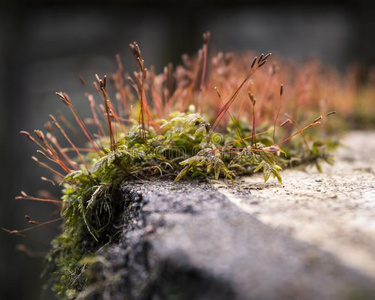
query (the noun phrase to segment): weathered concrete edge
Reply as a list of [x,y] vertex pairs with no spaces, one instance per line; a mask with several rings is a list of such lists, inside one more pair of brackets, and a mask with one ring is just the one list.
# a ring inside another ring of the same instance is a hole
[[[207,183],[197,181],[180,183],[159,181],[153,182],[124,183],[122,189],[126,202],[124,216],[126,222],[120,243],[103,250],[103,255],[111,263],[106,272],[110,274],[122,273],[116,283],[111,284],[109,290],[112,299],[158,299],[173,296],[177,299],[299,299],[343,299],[360,294],[361,299],[371,299],[375,294],[372,280],[354,271],[340,265],[334,257],[305,243],[294,240],[284,234],[261,223],[252,216],[241,211]],[[227,231],[216,234],[220,230]]]

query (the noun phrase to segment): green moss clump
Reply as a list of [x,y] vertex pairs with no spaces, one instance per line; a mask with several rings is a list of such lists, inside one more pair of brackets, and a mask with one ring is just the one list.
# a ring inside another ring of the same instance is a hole
[[[71,172],[63,179],[63,205],[61,214],[64,218],[62,233],[52,241],[52,248],[47,258],[49,270],[52,274],[51,281],[53,288],[62,299],[74,299],[84,288],[89,280],[86,270],[90,265],[90,260],[100,248],[117,240],[120,232],[117,228],[125,222],[121,213],[124,209],[124,202],[120,194],[120,184],[125,180],[137,178],[148,178],[158,176],[174,176],[177,181],[188,175],[192,177],[203,176],[225,177],[231,180],[238,174],[249,174],[262,170],[266,182],[272,174],[281,184],[280,165],[287,166],[291,156],[278,157],[277,153],[280,149],[273,146],[270,133],[263,135],[255,145],[249,145],[247,141],[227,143],[230,141],[238,141],[238,131],[228,127],[228,133],[220,138],[211,130],[209,124],[197,113],[178,113],[170,121],[163,121],[162,132],[158,134],[153,130],[143,132],[140,126],[134,126],[129,133],[118,141],[114,151],[108,151],[103,157],[91,155],[87,158],[90,169]],[[317,163],[321,159],[330,162],[330,156],[322,152],[315,142],[308,155],[300,158],[299,163]],[[252,129],[236,125],[243,133]],[[290,153],[294,147],[286,147],[283,152]]]
[[[320,161],[333,162],[329,151],[336,144],[318,140],[319,133],[309,135],[306,130],[319,124],[327,114],[314,120],[304,127],[298,129],[297,122],[290,117],[281,124],[277,124],[282,102],[283,86],[276,92],[267,85],[271,80],[261,80],[258,89],[269,91],[262,101],[257,101],[251,91],[250,77],[267,62],[271,54],[255,57],[251,65],[246,67],[241,59],[231,60],[219,55],[214,59],[210,77],[206,76],[207,50],[208,38],[206,34],[202,51],[204,58],[186,59],[184,67],[174,74],[169,66],[160,78],[146,69],[138,46],[135,42],[130,46],[137,62],[137,71],[134,78],[129,78],[129,85],[125,84],[121,63],[118,59],[119,71],[111,78],[116,90],[116,105],[111,100],[107,92],[107,80],[98,76],[94,86],[102,99],[104,105],[96,105],[93,95],[87,94],[93,117],[87,122],[82,121],[67,94],[61,92],[57,94],[70,111],[89,142],[82,148],[76,147],[58,121],[51,115],[52,123],[47,123],[47,136],[36,130],[38,141],[26,132],[22,132],[40,148],[39,152],[65,170],[65,175],[49,167],[57,177],[57,181],[63,186],[61,208],[63,222],[61,234],[52,241],[52,248],[47,257],[46,273],[51,274],[49,283],[61,299],[76,299],[88,284],[92,284],[89,270],[97,260],[100,249],[119,240],[122,226],[132,218],[123,214],[134,204],[123,199],[120,189],[121,183],[127,180],[171,177],[178,181],[186,177],[226,178],[233,184],[236,176],[263,172],[265,182],[272,176],[282,183],[280,170],[286,167],[313,164],[320,170]],[[63,149],[55,139],[54,126],[72,147]],[[223,102],[218,88],[212,88],[218,83],[228,100]],[[313,109],[302,115],[303,119],[310,118],[310,112],[317,112],[316,103]],[[285,136],[283,141],[276,143],[276,131],[278,137]],[[262,75],[274,76],[276,71],[272,67],[272,71]],[[95,134],[87,128],[89,124],[96,129]],[[248,85],[248,90],[244,96],[241,92]],[[22,198],[31,198],[24,192]],[[290,139],[297,135],[303,136],[297,139]],[[48,165],[37,160],[43,167]],[[248,111],[249,106],[251,114],[244,114]]]

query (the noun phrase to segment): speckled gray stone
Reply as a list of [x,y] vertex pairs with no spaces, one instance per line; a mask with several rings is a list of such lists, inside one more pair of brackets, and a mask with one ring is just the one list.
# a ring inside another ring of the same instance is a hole
[[[373,299],[375,284],[373,280],[341,264],[334,256],[306,243],[293,239],[285,233],[261,223],[253,216],[239,209],[208,183],[204,181],[184,181],[177,183],[170,181],[156,181],[152,182],[131,182],[123,184],[122,191],[125,198],[132,204],[126,210],[126,222],[119,244],[103,249],[103,255],[110,263],[105,272],[108,276],[121,273],[120,279],[104,288],[103,294],[110,299],[310,299]],[[251,198],[250,192],[247,197]]]

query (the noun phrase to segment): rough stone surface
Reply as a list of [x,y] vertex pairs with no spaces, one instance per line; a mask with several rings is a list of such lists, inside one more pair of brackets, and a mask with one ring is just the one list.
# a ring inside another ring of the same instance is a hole
[[[103,281],[94,287],[89,287],[86,295],[100,293],[104,299],[197,299],[375,299],[375,273],[372,268],[375,263],[374,248],[374,229],[372,225],[374,213],[374,165],[369,163],[373,157],[360,146],[363,137],[357,133],[347,137],[350,148],[342,148],[338,155],[338,164],[324,173],[293,171],[283,172],[284,188],[274,182],[264,185],[258,176],[238,182],[234,188],[224,183],[211,184],[204,181],[185,181],[177,183],[164,181],[123,183],[122,192],[130,204],[125,207],[126,224],[119,244],[110,246],[102,251],[104,262],[101,270]],[[365,137],[375,139],[375,135],[369,136],[366,132]]]
[[[298,170],[287,170],[282,173],[284,180],[283,187],[273,182],[263,184],[261,176],[253,176],[242,179],[237,190],[229,189],[225,186],[216,184],[222,192],[239,207],[271,227],[284,232],[296,239],[310,243],[336,256],[343,264],[371,277],[375,278],[375,155],[375,132],[351,132],[342,141],[342,146],[338,151],[335,165],[331,167],[325,164],[324,173],[319,173],[314,169],[310,169],[306,172]],[[250,191],[251,195],[246,194]]]

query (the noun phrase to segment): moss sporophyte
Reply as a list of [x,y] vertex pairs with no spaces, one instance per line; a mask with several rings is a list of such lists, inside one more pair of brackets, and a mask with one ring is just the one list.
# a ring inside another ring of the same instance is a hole
[[[173,178],[176,182],[187,177],[227,178],[232,184],[237,176],[262,171],[266,182],[271,175],[281,183],[280,169],[299,165],[314,164],[320,169],[320,161],[333,162],[329,150],[336,144],[322,138],[330,128],[325,126],[324,131],[306,130],[317,125],[334,112],[320,113],[321,103],[307,102],[306,95],[294,97],[290,92],[284,104],[284,86],[280,85],[278,67],[275,63],[266,69],[271,54],[263,55],[248,61],[248,56],[216,54],[209,60],[208,51],[209,33],[205,33],[203,47],[195,57],[183,56],[183,64],[174,69],[170,63],[159,76],[151,69],[147,69],[137,43],[129,44],[136,63],[135,76],[125,79],[122,63],[117,55],[118,71],[108,79],[97,76],[93,87],[100,97],[100,104],[93,94],[86,93],[92,117],[83,122],[67,93],[58,92],[57,95],[72,113],[73,119],[87,140],[85,145],[77,146],[69,136],[71,124],[62,114],[56,118],[51,115],[45,127],[46,133],[35,129],[36,139],[29,132],[21,131],[24,135],[37,145],[43,161],[33,157],[38,164],[52,172],[52,179],[42,177],[46,181],[61,185],[63,195],[61,199],[50,199],[30,196],[24,192],[16,198],[56,203],[61,209],[61,217],[55,220],[33,223],[42,226],[63,219],[62,232],[52,242],[52,247],[47,256],[47,270],[51,275],[51,283],[58,296],[64,299],[75,299],[90,281],[87,271],[95,259],[95,253],[102,247],[117,240],[120,232],[117,225],[124,204],[118,191],[122,181],[134,179]],[[116,89],[115,95],[110,95],[107,88],[110,84]],[[26,230],[8,231],[15,234],[23,234]],[[284,120],[279,121],[283,111],[288,112]],[[63,147],[60,138],[69,146]]]

